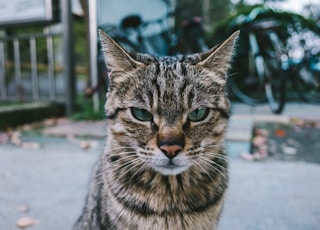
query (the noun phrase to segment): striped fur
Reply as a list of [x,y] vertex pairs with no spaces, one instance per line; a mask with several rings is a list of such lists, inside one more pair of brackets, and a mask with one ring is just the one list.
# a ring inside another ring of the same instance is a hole
[[[173,229],[216,229],[222,208],[228,181],[227,161],[224,145],[224,135],[229,115],[229,103],[225,89],[227,73],[234,46],[238,33],[233,34],[228,40],[205,53],[186,56],[166,57],[154,57],[143,54],[129,54],[101,31],[100,36],[102,42],[109,74],[109,87],[105,109],[107,117],[107,136],[105,150],[96,165],[83,212],[74,229],[82,230],[119,229]],[[182,151],[171,160],[159,148],[159,143],[170,143],[179,140],[182,144]],[[203,120],[193,122],[187,116],[197,108],[207,108],[209,112]],[[145,109],[154,117],[149,121],[139,121],[132,113],[131,108]]]

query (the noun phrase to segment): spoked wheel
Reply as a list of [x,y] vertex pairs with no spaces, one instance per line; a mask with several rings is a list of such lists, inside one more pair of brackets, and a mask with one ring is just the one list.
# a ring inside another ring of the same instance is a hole
[[299,96],[304,100],[311,103],[320,103],[320,70],[311,70],[313,69],[307,66],[302,66],[298,71],[296,76],[293,77],[293,81],[294,87]]
[[269,31],[266,35],[267,41],[266,46],[264,50],[265,51],[264,55],[265,79],[265,91],[268,103],[270,107],[272,112],[276,114],[280,114],[283,111],[286,100],[286,76],[288,68],[288,57],[284,48],[284,46],[277,35],[274,31]]
[[264,91],[263,62],[263,58],[260,56],[255,57],[250,51],[247,57],[248,63],[247,67],[243,66],[239,73],[235,73],[234,75],[229,76],[228,81],[228,86],[233,94],[245,103],[250,105],[254,105],[262,103],[266,101],[266,96]]
[[286,98],[286,81],[284,72],[278,69],[275,69],[272,65],[272,60],[266,60],[265,63],[265,74],[266,72],[265,81],[265,91],[268,103],[270,107],[272,112],[276,114],[280,114],[283,111],[285,103]]

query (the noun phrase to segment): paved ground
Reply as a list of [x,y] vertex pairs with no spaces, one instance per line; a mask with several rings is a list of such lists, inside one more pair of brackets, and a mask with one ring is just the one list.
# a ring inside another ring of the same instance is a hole
[[[34,134],[22,136],[23,141],[34,143],[40,143],[42,147],[31,145],[21,148],[8,144],[0,145],[0,230],[15,230],[17,220],[25,216],[32,218],[40,222],[29,229],[38,230],[69,230],[81,211],[86,191],[86,186],[92,165],[103,148],[103,122],[95,123],[66,123],[43,130],[48,136],[41,136]],[[241,104],[234,104],[227,137],[227,142],[230,158],[230,187],[225,208],[220,225],[220,230],[267,230],[271,229],[284,230],[315,230],[320,228],[320,165],[314,163],[277,161],[271,159],[259,162],[247,162],[238,157],[241,152],[248,151],[251,128],[255,120],[266,120],[287,122],[290,117],[320,118],[320,107],[304,104],[290,104],[283,115],[279,116],[272,115],[266,106],[252,108]],[[76,137],[81,134],[87,136],[81,140]],[[68,138],[52,136],[53,135],[67,135]],[[92,146],[85,150],[86,146]]]

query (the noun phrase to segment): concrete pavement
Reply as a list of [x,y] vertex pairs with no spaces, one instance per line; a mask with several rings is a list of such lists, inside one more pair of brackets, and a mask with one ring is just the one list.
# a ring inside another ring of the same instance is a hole
[[[22,148],[7,144],[0,145],[0,230],[12,230],[19,229],[16,225],[17,220],[25,216],[35,219],[39,222],[29,228],[36,230],[69,230],[81,211],[86,191],[86,187],[92,166],[103,148],[104,122],[87,122],[65,123],[42,130],[47,135],[25,134],[21,137],[24,141],[37,142],[41,143],[41,148]],[[294,230],[314,230],[319,229],[320,223],[320,173],[320,165],[311,163],[276,161],[272,159],[260,162],[245,162],[238,155],[243,151],[248,151],[251,129],[255,120],[266,120],[287,122],[290,117],[297,117],[313,119],[320,119],[320,107],[307,104],[294,103],[287,105],[284,115],[278,116],[272,115],[267,106],[250,107],[242,104],[234,103],[227,135],[227,146],[230,157],[230,187],[219,230],[263,230],[267,229]],[[81,144],[82,140],[90,144],[88,149],[84,148]]]

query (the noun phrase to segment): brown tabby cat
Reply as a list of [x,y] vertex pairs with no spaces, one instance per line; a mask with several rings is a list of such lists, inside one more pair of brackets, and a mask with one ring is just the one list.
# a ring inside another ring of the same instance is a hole
[[75,226],[76,230],[128,229],[195,230],[216,229],[223,204],[228,181],[227,161],[224,146],[224,135],[229,115],[229,102],[225,90],[228,67],[239,32],[235,33],[223,43],[204,53],[185,56],[167,57],[155,57],[144,54],[129,54],[104,33],[99,32],[109,73],[109,87],[105,109],[107,117],[107,136],[105,150],[96,165],[83,212]]

